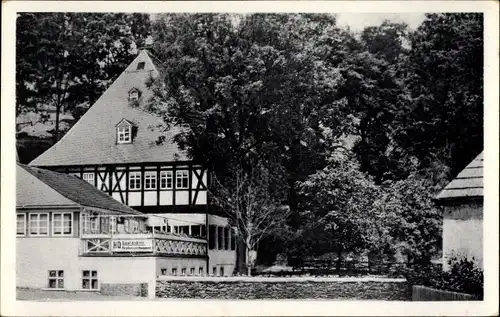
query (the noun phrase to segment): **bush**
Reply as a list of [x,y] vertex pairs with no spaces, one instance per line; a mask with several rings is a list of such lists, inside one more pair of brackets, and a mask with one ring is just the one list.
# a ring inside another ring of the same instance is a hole
[[484,280],[483,271],[476,266],[475,262],[464,258],[459,259],[455,257],[449,260],[450,269],[448,271],[444,271],[438,266],[430,265],[418,265],[413,267],[406,272],[406,277],[410,285],[421,285],[443,290],[465,293],[477,296],[481,299],[483,298],[483,286]]

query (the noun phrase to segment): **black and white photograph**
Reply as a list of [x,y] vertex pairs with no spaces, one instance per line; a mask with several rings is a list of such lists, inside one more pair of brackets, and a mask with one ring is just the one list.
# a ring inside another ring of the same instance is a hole
[[[345,303],[439,303],[452,305],[498,303],[498,272],[498,223],[487,222],[498,218],[498,182],[488,187],[498,169],[498,129],[488,132],[488,115],[498,116],[498,101],[486,96],[491,86],[498,92],[498,83],[485,81],[485,68],[498,75],[498,25],[492,45],[487,46],[485,1],[480,10],[393,12],[388,5],[387,12],[344,12],[331,5],[327,11],[241,10],[218,3],[221,12],[156,9],[153,1],[146,9],[122,10],[117,2],[114,10],[103,11],[97,6],[65,10],[61,0],[61,8],[34,10],[26,3],[22,10],[11,11],[11,27],[12,47],[2,47],[2,66],[7,48],[14,63],[1,71],[11,73],[10,116],[4,116],[7,85],[2,84],[2,145],[5,133],[12,135],[11,149],[2,148],[2,231],[9,226],[11,256],[1,273],[12,277],[13,284],[8,290],[16,305],[110,303],[132,302],[140,307],[174,301],[190,303],[242,301],[257,304],[267,301]],[[496,62],[489,64],[486,51],[493,46]],[[6,172],[12,174],[11,182],[3,181]],[[16,159],[7,166],[6,154]],[[4,208],[9,192],[12,205]],[[489,147],[488,134],[497,142]],[[497,204],[485,199],[487,191]]]

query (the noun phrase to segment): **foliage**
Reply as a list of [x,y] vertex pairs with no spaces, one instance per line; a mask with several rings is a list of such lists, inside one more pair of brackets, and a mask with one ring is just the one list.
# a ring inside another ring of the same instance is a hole
[[441,237],[442,217],[441,212],[432,201],[434,193],[429,190],[430,181],[412,174],[407,179],[394,182],[388,181],[382,186],[378,196],[373,205],[377,219],[373,226],[378,229],[372,236],[373,247],[377,248],[398,250],[412,261],[430,262],[431,258],[439,253],[441,246]]
[[482,299],[484,290],[484,275],[482,270],[477,266],[473,260],[469,260],[466,258],[454,258],[449,259],[450,270],[442,271],[441,267],[428,265],[422,266],[415,266],[407,272],[406,277],[409,283],[413,285],[421,285],[449,291],[460,292],[475,295]]
[[450,168],[450,177],[456,174],[483,150],[483,16],[479,13],[445,13],[441,14],[429,14],[417,30],[410,35],[411,50],[409,54],[409,64],[407,84],[411,92],[411,102],[408,109],[403,112],[398,120],[401,132],[396,137],[398,146],[406,148],[408,154],[418,158],[420,170],[428,169],[432,162],[442,162]]
[[369,240],[370,232],[371,205],[376,193],[376,189],[371,179],[361,172],[353,159],[348,155],[340,155],[332,158],[329,166],[308,177],[305,181],[300,183],[300,210],[304,225],[299,235],[301,242],[298,247],[301,254],[314,254],[318,255],[329,252],[335,252],[339,253],[353,251],[365,248]]

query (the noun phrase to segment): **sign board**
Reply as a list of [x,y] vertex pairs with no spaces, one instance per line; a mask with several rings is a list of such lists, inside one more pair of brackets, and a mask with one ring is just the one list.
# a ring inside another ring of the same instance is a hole
[[153,252],[153,239],[123,239],[121,240],[112,240],[112,252]]

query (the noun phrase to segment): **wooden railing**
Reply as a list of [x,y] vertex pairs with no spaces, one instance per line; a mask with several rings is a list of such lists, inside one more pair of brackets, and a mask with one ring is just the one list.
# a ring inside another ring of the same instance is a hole
[[132,255],[145,254],[163,256],[161,255],[205,256],[207,253],[207,245],[206,240],[172,234],[138,233],[140,234],[82,234],[81,238],[82,244],[81,255]]

